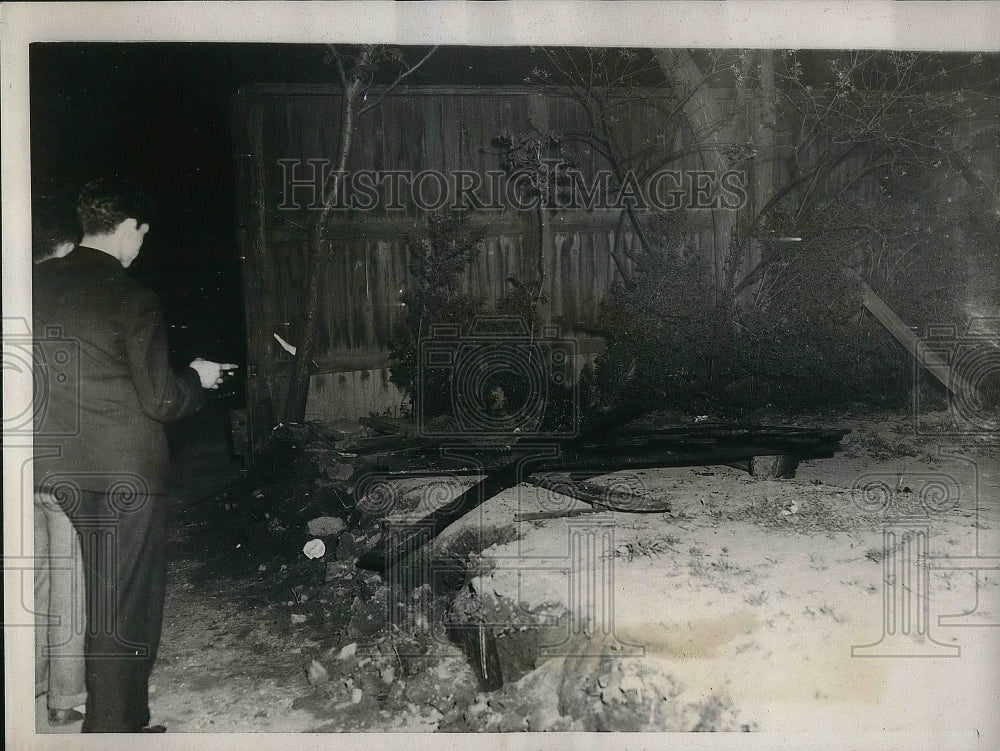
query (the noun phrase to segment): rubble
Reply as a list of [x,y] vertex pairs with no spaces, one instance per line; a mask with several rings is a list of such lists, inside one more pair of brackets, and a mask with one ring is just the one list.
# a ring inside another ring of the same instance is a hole
[[[313,637],[300,649],[308,683],[316,695],[305,704],[330,709],[340,729],[363,729],[373,714],[390,709],[412,715],[408,724],[443,730],[624,730],[648,727],[653,716],[670,728],[671,711],[685,718],[678,730],[702,725],[731,730],[724,703],[708,714],[683,706],[641,674],[615,674],[589,658],[561,661],[543,657],[543,645],[556,642],[566,614],[528,608],[494,593],[482,571],[481,549],[517,539],[515,519],[493,529],[477,527],[478,535],[451,535],[439,544],[425,545],[456,518],[523,478],[524,456],[514,441],[482,450],[474,465],[435,458],[404,424],[375,419],[352,430],[311,425],[277,426],[267,448],[241,480],[207,504],[198,532],[206,554],[203,575],[251,580],[301,638]],[[574,464],[620,462],[604,435],[593,450],[580,443],[538,477],[537,485],[594,508],[659,514],[671,509],[668,498],[587,481],[595,472],[575,475]],[[666,460],[689,462],[698,451],[670,459],[688,437],[686,432],[648,431],[625,435],[641,464]],[[726,459],[741,455],[732,430],[700,425]],[[525,681],[549,681],[550,704],[532,706],[518,693]],[[410,538],[407,524],[431,519],[431,537]],[[390,551],[393,564],[369,571],[358,563]],[[760,451],[788,438],[757,432],[755,447]],[[829,451],[839,436],[829,431],[820,435],[823,451]],[[419,573],[437,561],[432,584]],[[568,507],[549,511],[545,518],[576,513]],[[389,428],[400,432],[389,436],[376,434]]]
[[314,658],[309,664],[307,668],[307,679],[310,685],[316,686],[321,685],[329,681],[330,677],[328,672],[324,666]]
[[325,543],[320,539],[311,539],[303,546],[303,552],[306,557],[310,559],[322,558],[325,555],[326,551]]
[[346,523],[338,517],[324,516],[310,520],[307,524],[307,530],[308,534],[314,537],[325,537],[336,536],[346,529]]

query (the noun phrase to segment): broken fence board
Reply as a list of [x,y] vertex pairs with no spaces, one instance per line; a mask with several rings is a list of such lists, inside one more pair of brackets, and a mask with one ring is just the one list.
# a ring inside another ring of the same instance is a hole
[[399,435],[380,435],[366,438],[356,437],[348,438],[335,442],[334,446],[339,451],[362,453],[369,453],[379,451],[392,451],[418,448],[426,444],[424,440],[409,438]]
[[565,475],[542,475],[526,478],[525,482],[534,486],[570,497],[591,505],[610,510],[637,513],[653,513],[670,511],[670,505],[667,501],[648,494],[630,493],[595,483],[574,480]]
[[407,419],[374,416],[372,417],[363,417],[358,420],[359,424],[385,434],[398,436],[402,438],[417,438],[417,431],[415,423],[411,420]]
[[852,271],[847,272],[859,283],[863,296],[862,304],[890,333],[909,353],[923,367],[952,393],[968,398],[973,402],[978,401],[977,389],[956,371],[950,367],[945,357],[939,353],[921,346],[922,342],[916,335],[875,292],[871,287]]

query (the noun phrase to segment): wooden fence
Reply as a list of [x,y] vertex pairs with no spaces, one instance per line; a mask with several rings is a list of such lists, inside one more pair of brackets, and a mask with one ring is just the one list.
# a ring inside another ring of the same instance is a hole
[[[256,86],[234,97],[234,141],[237,153],[252,400],[269,403],[270,419],[279,416],[292,359],[273,335],[295,345],[305,283],[309,206],[317,204],[324,164],[334,164],[338,147],[340,98],[335,89],[311,86]],[[402,397],[387,380],[388,347],[406,315],[400,296],[412,283],[404,238],[426,234],[428,210],[409,193],[395,201],[387,184],[379,184],[371,211],[346,208],[335,213],[329,235],[331,250],[322,282],[322,303],[315,354],[316,367],[307,411],[311,418],[336,419],[397,407]],[[350,174],[359,170],[420,172],[454,176],[459,170],[479,176],[485,189],[503,170],[504,149],[494,143],[498,135],[569,134],[584,129],[585,112],[572,97],[516,87],[486,88],[421,87],[395,90],[363,120],[347,169]],[[579,325],[596,320],[601,299],[619,276],[611,249],[626,257],[637,240],[627,223],[620,229],[620,211],[601,208],[545,211],[545,246],[540,246],[537,214],[503,202],[497,207],[475,212],[469,223],[480,226],[486,235],[464,278],[465,291],[491,305],[507,291],[510,276],[533,282],[541,259],[547,301],[542,317],[572,337]],[[651,145],[669,146],[683,139],[672,124],[664,124],[656,111],[637,98],[617,114],[627,122],[619,146],[624,152],[636,152],[635,166],[641,167]],[[607,163],[589,147],[567,136],[564,143],[584,179],[594,179]],[[693,232],[693,245],[711,248],[713,231],[708,217]],[[579,349],[591,357],[599,343],[584,338]],[[457,183],[449,177],[447,207],[454,200]],[[699,166],[691,155],[670,167]]]
[[[259,432],[281,416],[292,359],[274,335],[296,344],[305,286],[309,204],[317,205],[323,165],[335,163],[339,140],[340,97],[335,87],[290,85],[244,88],[233,100],[234,145],[236,150],[248,333],[249,399]],[[372,207],[336,210],[329,235],[330,253],[322,283],[322,301],[307,417],[329,421],[396,409],[403,397],[388,380],[389,346],[406,316],[400,294],[413,284],[404,237],[426,234],[428,210],[408,191],[394,197],[388,180],[359,195]],[[395,172],[447,174],[445,207],[454,199],[461,171],[487,185],[503,168],[504,149],[495,144],[496,136],[561,133],[563,147],[586,179],[594,179],[608,163],[572,133],[587,129],[587,113],[569,94],[524,87],[402,87],[361,119],[347,171],[371,170],[382,176]],[[547,301],[542,317],[579,341],[586,358],[593,356],[600,344],[580,334],[597,316],[601,299],[620,276],[610,251],[616,247],[624,258],[637,239],[615,209],[545,211],[546,233],[539,233],[537,212],[518,209],[505,200],[499,208],[475,211],[469,222],[480,225],[486,235],[463,280],[466,291],[492,305],[505,292],[510,276],[531,283],[541,258]],[[642,170],[659,153],[684,150],[689,135],[660,113],[653,92],[648,99],[637,96],[616,113],[620,152],[636,154],[632,166]],[[746,164],[743,214],[757,212],[787,171],[774,146],[789,140],[789,133],[770,131],[767,138],[771,149]],[[725,248],[719,248],[711,210],[687,212],[695,220],[687,242],[706,257],[718,280],[724,273]],[[768,115],[761,106],[744,106],[733,131],[752,141],[761,135]],[[706,167],[696,150],[664,166],[670,170],[695,171]],[[734,92],[722,89],[710,92],[724,109],[733,101]],[[858,165],[844,163],[845,174]]]

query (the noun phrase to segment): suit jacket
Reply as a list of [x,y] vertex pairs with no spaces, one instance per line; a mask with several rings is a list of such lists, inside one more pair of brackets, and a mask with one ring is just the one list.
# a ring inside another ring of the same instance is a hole
[[64,505],[71,502],[74,489],[120,493],[125,504],[134,492],[164,492],[170,459],[163,424],[198,410],[204,400],[198,374],[190,367],[175,375],[168,362],[168,347],[161,305],[156,295],[127,277],[119,261],[103,251],[81,246],[63,259],[48,261],[35,267],[33,291],[35,378],[35,488],[54,492]]

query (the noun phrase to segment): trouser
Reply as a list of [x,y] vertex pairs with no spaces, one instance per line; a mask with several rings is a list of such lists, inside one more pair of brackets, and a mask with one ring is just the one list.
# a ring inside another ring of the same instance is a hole
[[36,491],[33,506],[35,556],[34,587],[36,620],[35,645],[35,695],[47,693],[46,704],[51,709],[70,709],[85,703],[85,585],[80,544],[72,523],[51,494]]
[[72,510],[67,509],[81,538],[87,595],[86,668],[87,702],[83,732],[137,732],[149,723],[148,682],[160,641],[165,589],[166,499],[147,492],[134,496],[125,503],[103,494],[83,492]]

